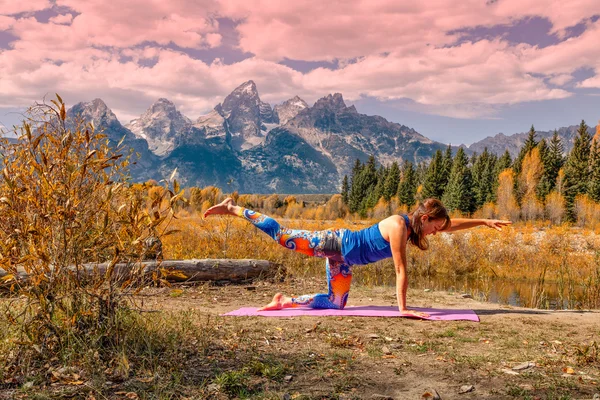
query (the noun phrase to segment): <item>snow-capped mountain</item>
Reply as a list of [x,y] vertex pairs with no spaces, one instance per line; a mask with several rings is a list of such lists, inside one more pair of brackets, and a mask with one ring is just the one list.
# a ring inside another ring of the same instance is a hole
[[192,129],[192,121],[180,113],[172,102],[164,98],[160,98],[143,114],[137,119],[132,120],[126,127],[137,137],[146,140],[151,151],[158,156],[163,156],[171,152],[173,149],[177,135],[186,130]]
[[299,112],[309,107],[307,103],[299,97],[295,96],[281,104],[274,107],[274,111],[280,124],[284,125],[290,120],[296,116]]
[[359,114],[354,106],[347,107],[340,93],[332,94],[319,99],[312,107],[297,96],[273,107],[261,100],[254,82],[249,80],[238,87],[210,112],[193,121],[182,115],[170,101],[160,98],[139,118],[132,121],[128,126],[130,130],[120,125],[113,113],[99,100],[102,106],[78,105],[70,111],[95,120],[96,125],[118,130],[127,137],[132,146],[142,150],[146,171],[132,171],[134,180],[167,177],[177,167],[180,181],[187,186],[220,186],[223,190],[259,193],[331,193],[339,190],[343,176],[350,173],[352,165],[357,158],[365,162],[372,153],[382,163],[407,159],[416,162],[429,159],[436,150],[445,148],[444,144],[434,142],[405,126],[390,122],[381,117]]
[[134,179],[141,181],[154,178],[159,159],[155,154],[150,151],[146,140],[137,138],[130,130],[122,126],[115,115],[101,99],[95,99],[88,103],[82,102],[78,103],[68,110],[67,115],[68,121],[75,122],[79,117],[88,122],[92,122],[96,130],[101,130],[107,137],[111,145],[116,146],[123,138],[123,144],[126,149],[132,149],[134,153],[131,160],[131,172]]

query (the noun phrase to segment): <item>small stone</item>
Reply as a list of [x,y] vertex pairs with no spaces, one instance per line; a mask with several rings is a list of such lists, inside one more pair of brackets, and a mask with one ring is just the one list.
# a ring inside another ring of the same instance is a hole
[[433,290],[429,289],[424,289],[424,292],[430,292]]
[[599,393],[595,393],[597,394],[594,394],[593,399],[594,400],[600,400],[600,395]]
[[472,295],[468,294],[469,293],[464,293],[463,295],[462,293],[460,297],[464,299],[471,299],[473,298]]
[[382,348],[382,352],[387,355],[388,355],[392,354],[391,350],[386,346],[383,346]]
[[210,392],[215,392],[219,391],[219,385],[214,383],[207,385],[207,390]]
[[34,383],[33,381],[28,381],[30,382],[26,382],[23,386],[23,389],[31,389],[33,387]]
[[460,387],[459,394],[462,394],[470,392],[474,390],[476,388],[472,385],[464,385]]
[[291,375],[287,375],[284,377],[284,381],[286,382],[290,382],[293,378],[293,376]]
[[530,368],[535,367],[535,363],[531,362],[527,362],[516,365],[511,369],[515,371],[520,371],[525,370]]
[[520,375],[519,372],[514,371],[510,369],[505,368],[500,371],[502,372],[509,375]]
[[291,400],[292,398],[290,394],[289,393],[285,393],[282,398],[284,400]]

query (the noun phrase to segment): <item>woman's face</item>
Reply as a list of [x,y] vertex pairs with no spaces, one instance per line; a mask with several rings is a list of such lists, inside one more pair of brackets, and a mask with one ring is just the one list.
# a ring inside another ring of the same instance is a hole
[[430,219],[428,215],[424,215],[420,218],[422,218],[422,232],[426,235],[434,235],[440,231],[441,231],[445,221],[442,219]]

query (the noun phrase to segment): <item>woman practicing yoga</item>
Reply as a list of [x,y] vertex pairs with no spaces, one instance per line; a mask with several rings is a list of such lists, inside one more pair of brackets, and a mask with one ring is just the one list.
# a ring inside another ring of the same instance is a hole
[[406,305],[406,294],[408,284],[406,270],[406,246],[408,241],[422,250],[428,249],[427,235],[443,231],[451,232],[483,225],[499,230],[512,222],[500,220],[455,218],[451,220],[443,204],[437,199],[426,199],[409,215],[393,215],[368,228],[357,231],[345,229],[334,229],[318,231],[298,230],[285,228],[272,218],[254,211],[235,205],[230,197],[219,204],[211,207],[204,213],[204,217],[212,215],[232,215],[244,218],[282,245],[287,248],[311,256],[326,258],[326,269],[328,285],[328,293],[305,295],[293,298],[277,293],[271,302],[260,310],[273,310],[301,306],[316,308],[344,309],[347,301],[352,277],[351,266],[369,264],[392,256],[396,271],[396,285],[398,308],[403,315],[422,317],[429,317],[426,313],[408,309]]

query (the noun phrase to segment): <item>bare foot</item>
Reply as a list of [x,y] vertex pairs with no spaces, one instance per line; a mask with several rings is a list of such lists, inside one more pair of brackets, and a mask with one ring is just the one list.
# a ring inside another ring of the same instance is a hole
[[224,201],[207,209],[203,215],[203,219],[210,215],[238,215],[234,212],[237,207],[232,198],[226,198]]
[[291,298],[285,296],[284,297],[282,293],[278,293],[274,295],[274,296],[271,302],[267,305],[257,310],[259,311],[263,311],[278,310],[292,307]]

